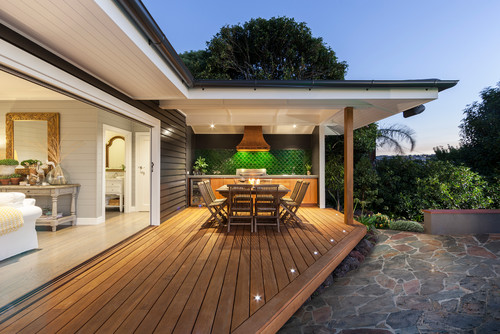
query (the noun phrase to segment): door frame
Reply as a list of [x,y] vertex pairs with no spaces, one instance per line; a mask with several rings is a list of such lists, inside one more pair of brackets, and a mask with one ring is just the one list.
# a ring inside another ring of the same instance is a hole
[[132,178],[131,171],[133,167],[132,164],[132,132],[103,123],[102,128],[102,166],[101,170],[102,172],[102,194],[101,198],[102,208],[102,216],[105,217],[106,178],[106,161],[105,157],[106,153],[106,131],[110,131],[118,133],[124,136],[125,140],[125,167],[124,190],[124,213],[132,212],[136,210],[131,204],[132,189],[131,191]]
[[[107,111],[111,110],[143,123],[147,125],[151,126],[151,159],[155,167],[152,172],[151,177],[151,200],[150,225],[160,225],[160,187],[161,175],[160,171],[161,159],[161,121],[145,112],[109,93],[53,65],[39,57],[35,56],[24,50],[4,40],[0,40],[0,67],[8,71],[14,71],[17,75],[48,88],[52,89],[76,99],[99,107]],[[101,198],[96,198],[96,207],[97,201]]]
[[[136,211],[139,211],[137,204],[138,202],[138,198],[139,192],[137,191],[138,187],[139,179],[137,176],[138,172],[139,173],[138,169],[137,154],[135,154],[135,161],[134,159],[135,164],[134,169],[135,167],[135,173],[134,171],[135,179],[135,194]],[[135,148],[134,152],[137,152],[138,144],[139,142],[138,137],[147,134],[149,138],[150,143],[149,148],[149,156],[151,161],[151,132],[143,131],[139,132],[135,132],[134,135],[135,142],[134,144]],[[149,175],[150,173],[149,182],[149,186],[148,190],[149,196],[149,206],[148,210],[151,210],[151,167],[149,164]]]

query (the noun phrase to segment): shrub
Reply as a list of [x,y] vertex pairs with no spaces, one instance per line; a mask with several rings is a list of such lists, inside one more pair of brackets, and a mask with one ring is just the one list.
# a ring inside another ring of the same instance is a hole
[[393,230],[405,231],[416,232],[424,232],[424,227],[420,223],[413,221],[398,220],[396,221],[391,221],[389,224],[389,228]]
[[20,174],[12,174],[8,177],[13,178],[19,178],[24,177]]
[[0,165],[17,165],[19,164],[17,160],[13,159],[1,159],[0,161]]
[[377,162],[377,171],[380,177],[379,192],[383,198],[383,202],[374,208],[382,212],[389,212],[392,217],[403,217],[418,221],[423,221],[422,209],[470,209],[493,208],[498,201],[498,190],[495,186],[495,182],[488,184],[487,180],[467,167],[463,166],[457,166],[447,161],[430,161],[424,162],[414,161],[400,157],[387,159]]
[[386,215],[379,213],[376,214],[372,216],[374,225],[378,229],[387,229],[389,228],[390,218]]
[[360,223],[361,223],[365,225],[368,231],[375,229],[375,216],[362,215],[360,216],[359,216],[355,219]]

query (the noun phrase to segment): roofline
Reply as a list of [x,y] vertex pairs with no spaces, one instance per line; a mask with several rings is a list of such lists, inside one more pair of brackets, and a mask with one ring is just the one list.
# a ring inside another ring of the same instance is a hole
[[221,88],[250,87],[255,88],[259,87],[276,88],[311,88],[315,87],[332,88],[421,88],[438,88],[438,93],[454,86],[458,83],[458,80],[444,80],[434,79],[412,80],[201,80],[195,79],[189,70],[157,24],[141,0],[116,0],[145,35],[148,39],[150,44],[154,46],[167,62],[176,72],[187,87],[192,88]]
[[141,31],[145,34],[148,39],[149,44],[153,46],[174,70],[188,88],[193,87],[194,81],[194,77],[179,56],[145,6],[141,0],[115,0],[129,16]]
[[423,80],[195,80],[193,87],[202,88],[219,88],[242,87],[249,87],[256,88],[260,87],[273,88],[312,88],[316,87],[321,88],[363,88],[367,89],[374,88],[438,88],[439,92],[452,87],[458,83],[458,80],[421,79]]

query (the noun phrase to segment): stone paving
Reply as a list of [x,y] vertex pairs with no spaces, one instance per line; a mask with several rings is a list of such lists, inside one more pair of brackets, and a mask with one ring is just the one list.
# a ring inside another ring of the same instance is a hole
[[384,230],[379,232],[377,244],[358,269],[350,271],[343,277],[333,278],[333,284],[304,304],[282,328],[279,333],[373,333],[500,333],[500,234],[459,236],[439,236],[415,233]]

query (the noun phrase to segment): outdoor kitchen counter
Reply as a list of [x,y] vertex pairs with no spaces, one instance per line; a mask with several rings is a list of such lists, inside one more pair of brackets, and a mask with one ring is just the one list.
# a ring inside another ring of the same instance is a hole
[[[307,180],[310,184],[303,201],[303,205],[308,206],[318,206],[318,175],[267,175],[265,176],[255,177],[255,179],[273,179],[272,183],[281,184],[292,191],[297,180]],[[234,184],[236,180],[242,177],[235,175],[188,175],[189,184],[191,188],[199,180],[210,180],[211,186],[218,199],[219,198],[224,198],[216,191],[215,190],[224,185],[229,184]],[[190,198],[191,205],[197,205],[199,201],[194,201]],[[190,195],[192,198],[193,194],[192,189],[190,189]]]

